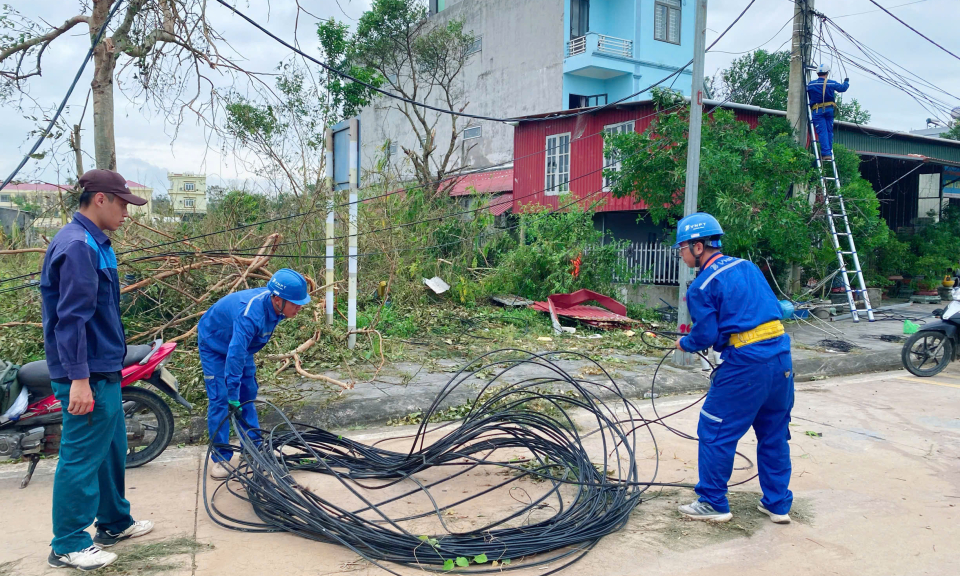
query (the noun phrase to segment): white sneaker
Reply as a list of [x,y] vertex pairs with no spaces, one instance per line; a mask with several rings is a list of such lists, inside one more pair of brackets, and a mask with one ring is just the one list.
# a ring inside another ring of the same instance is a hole
[[732,513],[728,512],[725,513],[717,511],[708,503],[699,501],[699,500],[687,505],[681,505],[678,509],[681,514],[690,519],[718,523],[728,522],[732,517]]
[[765,508],[762,504],[758,504],[758,510],[763,513],[767,515],[774,523],[783,524],[787,524],[791,523],[791,517],[787,514],[777,514],[773,513]]
[[109,565],[117,560],[117,555],[110,552],[104,551],[95,545],[93,545],[81,551],[61,555],[57,555],[52,549],[48,559],[49,566],[56,568],[63,568],[70,567],[85,571],[92,571]]
[[228,478],[232,475],[230,469],[222,462],[210,460],[208,464],[208,474],[210,478],[218,480],[223,480]]
[[98,526],[94,540],[95,544],[102,547],[110,547],[125,539],[140,537],[149,533],[153,530],[154,526],[153,522],[148,520],[137,521],[125,530],[118,534],[114,534],[106,530],[100,529]]

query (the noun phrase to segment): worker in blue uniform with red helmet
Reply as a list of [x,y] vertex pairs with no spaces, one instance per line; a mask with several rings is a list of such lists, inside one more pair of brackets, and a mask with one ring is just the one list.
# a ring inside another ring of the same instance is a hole
[[208,431],[215,447],[208,468],[210,476],[221,480],[231,475],[226,464],[232,459],[233,451],[228,447],[230,428],[229,423],[224,421],[231,410],[239,410],[238,423],[242,433],[248,433],[256,441],[259,427],[256,407],[247,401],[256,399],[258,387],[255,377],[254,355],[267,344],[279,322],[285,318],[292,318],[311,300],[306,280],[301,274],[289,269],[281,269],[272,276],[265,288],[254,288],[230,294],[220,300],[204,313],[198,327],[198,346],[208,399]]
[[720,353],[723,362],[712,374],[710,388],[700,413],[698,428],[699,445],[698,460],[699,480],[695,489],[699,499],[691,504],[680,506],[679,511],[690,519],[725,522],[732,518],[726,495],[728,481],[732,473],[737,444],[752,426],[756,434],[759,478],[763,496],[757,508],[778,523],[789,523],[793,495],[788,487],[791,473],[788,426],[794,401],[793,373],[789,338],[784,332],[779,303],[758,267],[752,262],[721,254],[723,230],[715,217],[705,213],[695,213],[678,222],[677,244],[686,265],[699,271],[687,290],[686,302],[693,322],[691,332],[676,341],[676,348],[691,353],[712,348]]
[[849,79],[845,78],[842,84],[828,78],[830,67],[822,63],[818,68],[818,78],[808,83],[807,88],[808,101],[811,108],[811,117],[820,147],[822,160],[832,161],[833,127],[836,108],[835,96],[836,92],[845,92],[849,87]]

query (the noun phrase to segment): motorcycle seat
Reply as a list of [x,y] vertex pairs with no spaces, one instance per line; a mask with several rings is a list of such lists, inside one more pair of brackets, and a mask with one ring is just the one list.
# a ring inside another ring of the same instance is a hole
[[[17,375],[18,380],[22,386],[27,388],[29,393],[33,400],[39,399],[53,394],[48,368],[45,360],[40,360],[23,365]],[[123,363],[124,368],[139,362],[149,354],[152,349],[150,345],[127,346],[127,351]]]

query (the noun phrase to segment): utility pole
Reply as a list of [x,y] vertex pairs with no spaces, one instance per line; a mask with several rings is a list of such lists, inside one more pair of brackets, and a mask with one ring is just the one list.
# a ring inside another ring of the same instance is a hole
[[327,127],[325,132],[326,148],[325,173],[325,185],[328,195],[329,204],[326,219],[326,259],[325,282],[326,286],[325,309],[325,319],[328,326],[333,326],[335,296],[334,287],[334,262],[335,214],[334,207],[336,203],[336,193],[334,189],[334,145],[332,128]]
[[358,203],[358,193],[359,123],[357,118],[351,118],[349,122],[349,206],[348,233],[349,237],[348,254],[348,349],[354,349],[356,342],[357,273],[358,246],[357,235]]
[[806,92],[806,69],[809,64],[814,0],[796,0],[794,17],[788,90],[787,119],[793,129],[795,140],[803,146],[807,144],[808,132]]
[[[706,42],[705,38],[707,10],[707,0],[696,0],[696,13],[690,113],[684,205],[684,217],[697,212],[701,137],[704,93],[704,73]],[[691,319],[686,303],[687,284],[695,278],[695,271],[681,264],[678,315],[678,332],[689,332],[691,325]],[[695,356],[691,354],[677,351],[674,355],[676,365],[687,366],[693,365]]]
[[[807,68],[810,64],[812,29],[812,19],[814,0],[796,0],[791,48],[791,54],[788,89],[787,119],[793,130],[793,136],[800,145],[806,147],[808,139],[808,125],[806,92],[807,78]],[[800,267],[796,264],[791,264],[790,277],[787,283],[788,291],[794,292],[800,289]],[[809,203],[814,205],[816,192],[812,190],[808,192],[802,184],[796,183],[794,187],[796,195],[807,194]]]

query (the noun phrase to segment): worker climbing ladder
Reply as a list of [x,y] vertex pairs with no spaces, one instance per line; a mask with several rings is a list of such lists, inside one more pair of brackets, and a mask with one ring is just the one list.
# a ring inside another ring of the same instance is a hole
[[[853,321],[859,323],[859,313],[856,303],[858,293],[862,298],[869,321],[874,321],[874,315],[869,299],[843,196],[839,176],[834,157],[824,160],[821,154],[820,145],[813,122],[812,112],[808,96],[807,113],[811,139],[811,146],[815,156],[820,179],[820,190],[826,209],[827,220],[833,244],[839,263],[839,270]],[[859,289],[851,288],[850,277],[851,273],[855,274]],[[825,165],[828,161],[833,176],[825,175]],[[847,250],[841,243],[841,236],[847,240]],[[846,265],[849,257],[852,267]],[[828,186],[828,182],[832,182],[833,186]]]

